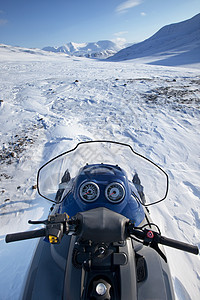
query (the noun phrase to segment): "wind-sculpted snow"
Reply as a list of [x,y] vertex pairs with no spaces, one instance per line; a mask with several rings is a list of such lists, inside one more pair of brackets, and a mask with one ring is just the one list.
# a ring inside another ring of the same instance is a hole
[[[24,54],[10,51],[6,59],[3,53],[0,65],[1,87],[0,98],[1,141],[0,150],[0,262],[1,267],[0,284],[0,299],[19,299],[24,277],[37,241],[26,241],[10,244],[4,242],[5,234],[34,228],[26,223],[28,219],[46,219],[50,205],[38,196],[35,188],[37,170],[44,162],[76,145],[80,141],[99,139],[108,139],[129,143],[137,151],[162,166],[170,176],[170,189],[168,199],[151,209],[152,218],[160,227],[163,235],[200,246],[200,192],[199,185],[200,163],[199,159],[200,147],[200,90],[199,86],[200,74],[198,70],[173,68],[125,63],[98,62],[81,58],[73,59],[66,56],[50,55]],[[177,250],[166,248],[177,299],[182,300],[187,299],[198,300],[200,293],[200,257],[187,254]]]

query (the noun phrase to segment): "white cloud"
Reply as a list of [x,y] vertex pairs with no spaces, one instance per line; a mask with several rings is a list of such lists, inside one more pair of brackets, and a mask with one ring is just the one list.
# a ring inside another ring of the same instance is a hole
[[2,26],[8,23],[8,20],[4,19],[0,19],[0,26]]
[[123,47],[125,43],[126,44],[127,43],[126,38],[123,37],[123,35],[125,35],[129,32],[127,31],[122,31],[114,33],[115,38],[111,40],[113,41],[112,42],[116,43],[119,47]]
[[[0,19],[0,26],[2,26],[8,23],[8,20],[4,19]],[[6,14],[5,13],[3,10],[0,10],[0,15]],[[3,16],[1,16],[1,17],[2,17]]]
[[146,13],[145,12],[141,12],[141,16],[146,16]]
[[127,44],[125,43],[127,42],[125,38],[118,37],[114,39],[112,39],[112,42],[116,43],[119,47],[123,47],[125,45],[123,44]]
[[114,33],[115,36],[121,36],[128,33],[128,31],[122,31]]
[[116,12],[121,13],[127,12],[127,10],[133,7],[140,5],[143,1],[144,0],[129,0],[122,2],[118,7],[117,5]]

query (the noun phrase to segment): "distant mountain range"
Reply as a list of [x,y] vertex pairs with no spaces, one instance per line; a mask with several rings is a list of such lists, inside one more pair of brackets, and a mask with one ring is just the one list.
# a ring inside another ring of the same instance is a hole
[[58,47],[44,47],[42,50],[48,51],[56,53],[64,53],[70,55],[82,57],[81,56],[92,58],[103,58],[108,57],[113,55],[123,48],[124,47],[120,46],[113,42],[108,40],[104,40],[102,41],[86,43],[78,43],[70,42],[62,46]]
[[146,62],[152,62],[152,64],[167,65],[171,66],[189,64],[200,63],[200,14],[198,14],[190,19],[185,21],[165,26],[156,33],[151,37],[142,42],[135,44],[120,51],[113,56],[107,59],[113,61],[121,61],[125,60],[146,58]]
[[200,13],[188,20],[165,26],[162,28],[152,36],[144,41],[130,46],[124,45],[122,46],[108,40],[88,43],[77,43],[71,42],[59,47],[46,47],[41,50],[57,53],[64,53],[71,56],[75,56],[93,58],[106,58],[111,61],[121,61],[134,59],[140,62],[161,65],[171,66],[200,64]]
[[90,43],[77,43],[71,42],[59,47],[46,47],[41,50],[39,49],[31,49],[0,44],[0,56],[13,57],[11,54],[15,52],[16,54],[25,53],[28,55],[40,55],[44,56],[49,55],[57,56],[57,53],[68,56],[75,56],[93,58],[103,58],[112,61],[119,61],[132,60],[136,62],[156,65],[173,66],[190,66],[196,68],[200,68],[200,14],[198,14],[190,19],[185,21],[165,26],[152,36],[144,41],[127,47],[127,45],[122,46],[108,40],[106,40]]

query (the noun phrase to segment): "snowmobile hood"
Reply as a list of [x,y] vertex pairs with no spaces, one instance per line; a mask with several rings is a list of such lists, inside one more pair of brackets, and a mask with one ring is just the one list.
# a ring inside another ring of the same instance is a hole
[[64,198],[63,202],[61,203],[59,212],[67,212],[68,216],[73,216],[79,212],[87,211],[95,208],[104,207],[133,220],[138,226],[144,218],[144,212],[141,204],[139,200],[139,196],[135,187],[128,179],[124,170],[117,166],[106,164],[93,164],[91,165],[87,165],[80,169],[78,176],[74,180],[72,189]]

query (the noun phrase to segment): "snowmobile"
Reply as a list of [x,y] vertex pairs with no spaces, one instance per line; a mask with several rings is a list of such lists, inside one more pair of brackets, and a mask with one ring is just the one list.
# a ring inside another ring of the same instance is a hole
[[81,142],[74,148],[52,159],[39,169],[37,179],[38,194],[53,202],[47,220],[39,221],[28,221],[34,225],[43,224],[41,228],[26,232],[10,234],[6,235],[6,243],[10,242],[33,238],[40,238],[26,278],[22,295],[22,299],[54,299],[74,300],[78,299],[105,300],[121,299],[128,300],[139,299],[137,300],[153,299],[166,300],[175,299],[171,277],[166,255],[163,245],[175,248],[195,254],[199,254],[199,249],[195,246],[162,236],[159,227],[151,221],[149,206],[162,201],[167,197],[169,181],[168,176],[162,168],[149,159],[134,151],[130,145],[112,141],[89,141]]

